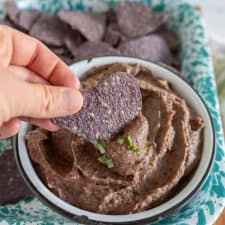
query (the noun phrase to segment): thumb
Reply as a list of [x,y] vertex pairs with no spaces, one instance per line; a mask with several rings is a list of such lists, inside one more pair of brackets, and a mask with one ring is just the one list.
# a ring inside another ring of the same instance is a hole
[[75,113],[81,109],[83,103],[83,99],[80,92],[74,89],[65,87],[61,87],[39,84],[33,84],[22,80],[10,73],[5,76],[0,76],[0,97],[2,100],[3,105],[2,105],[0,114],[2,114],[0,119],[2,123],[13,117],[23,116],[27,117],[38,118],[50,118],[54,117],[67,115]]
[[[35,118],[50,118],[59,116],[63,116],[75,113],[81,109],[83,103],[83,99],[80,92],[74,89],[66,87],[59,87],[47,85],[35,84],[26,83],[25,88],[24,95],[27,97],[22,102],[17,108],[16,113],[20,115],[17,116],[25,116]],[[23,88],[21,85],[21,89]]]

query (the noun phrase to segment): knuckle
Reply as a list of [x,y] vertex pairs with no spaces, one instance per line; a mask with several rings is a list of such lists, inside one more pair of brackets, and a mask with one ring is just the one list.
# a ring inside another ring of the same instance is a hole
[[41,108],[40,110],[43,114],[47,116],[51,114],[54,108],[55,98],[56,98],[54,93],[52,89],[52,88],[48,87],[50,86],[43,85],[42,88],[43,95],[41,104]]
[[6,97],[1,94],[0,95],[1,108],[0,115],[0,126],[10,118],[10,112],[12,112],[12,109],[11,111],[9,105],[10,104],[6,103],[10,101],[7,101]]

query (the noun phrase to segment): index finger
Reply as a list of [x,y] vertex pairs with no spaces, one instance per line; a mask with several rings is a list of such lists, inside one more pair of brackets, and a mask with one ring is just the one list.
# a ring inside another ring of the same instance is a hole
[[73,87],[79,89],[79,81],[73,74],[69,67],[60,59],[53,53],[42,43],[36,39],[25,34],[21,32],[4,25],[0,25],[0,65],[3,66],[15,65],[18,66],[24,66],[28,68],[34,72],[38,74],[46,80],[55,85]]

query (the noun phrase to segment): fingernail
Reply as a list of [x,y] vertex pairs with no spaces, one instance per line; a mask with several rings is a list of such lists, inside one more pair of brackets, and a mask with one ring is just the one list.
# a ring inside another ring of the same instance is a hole
[[83,104],[83,98],[80,92],[76,90],[69,88],[65,88],[63,94],[63,102],[65,109],[67,109],[69,112],[74,113],[78,112],[81,108]]
[[78,91],[80,88],[80,83],[79,79],[76,79],[75,83],[75,87]]

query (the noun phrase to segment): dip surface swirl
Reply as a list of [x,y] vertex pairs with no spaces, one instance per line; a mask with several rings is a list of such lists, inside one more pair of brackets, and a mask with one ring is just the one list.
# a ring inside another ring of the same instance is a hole
[[[201,156],[203,123],[202,119],[186,104],[185,100],[178,96],[171,88],[167,81],[156,79],[149,70],[137,64],[133,65],[117,63],[92,69],[81,83],[84,90],[94,87],[108,74],[116,72],[126,72],[135,76],[142,93],[142,111],[131,123],[127,124],[117,136],[110,140],[94,145],[64,129],[54,132],[48,132],[39,128],[28,133],[26,138],[30,157],[38,174],[48,188],[63,200],[80,208],[94,212],[108,214],[128,214],[143,211],[160,204],[175,195],[181,187],[183,180],[188,178],[195,170]],[[111,164],[107,165],[107,159]]]

